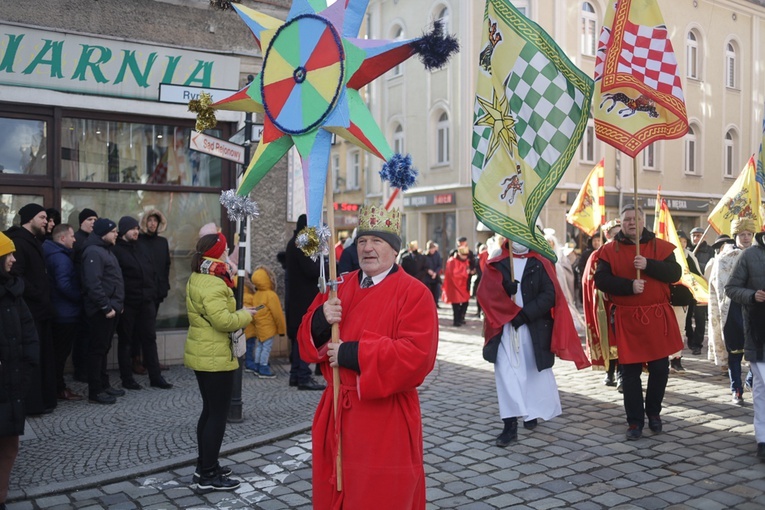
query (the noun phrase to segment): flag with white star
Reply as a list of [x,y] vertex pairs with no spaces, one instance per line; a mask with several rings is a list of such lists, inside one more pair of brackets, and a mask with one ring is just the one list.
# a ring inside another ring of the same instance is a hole
[[476,217],[493,231],[555,260],[556,256],[542,236],[535,232],[535,223],[543,206],[566,170],[580,142],[586,127],[593,89],[593,81],[572,63],[544,30],[524,16],[507,0],[487,0],[480,54],[472,139],[473,155],[472,159],[473,203]]

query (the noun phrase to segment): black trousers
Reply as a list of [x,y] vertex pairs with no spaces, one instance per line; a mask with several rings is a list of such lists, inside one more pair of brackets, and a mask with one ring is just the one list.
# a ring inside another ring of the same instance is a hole
[[40,354],[38,366],[33,368],[29,384],[28,396],[25,401],[26,414],[35,415],[41,414],[45,411],[54,409],[57,405],[56,382],[56,375],[53,336],[52,335],[52,320],[35,320],[35,326],[38,334]]
[[147,300],[138,305],[125,305],[124,309],[117,326],[118,342],[118,362],[122,383],[133,380],[132,367],[133,345],[138,342],[143,353],[143,364],[147,370],[151,381],[157,381],[161,378],[156,341],[156,307],[153,301]]
[[299,385],[306,384],[310,381],[312,374],[309,365],[301,359],[299,352],[299,347],[297,339],[290,338],[291,347],[289,357],[291,365],[290,372],[290,380],[296,381]]
[[89,397],[93,397],[110,387],[109,377],[107,371],[107,355],[110,350],[119,315],[109,319],[102,313],[99,312],[88,317],[90,335],[88,343],[88,387]]
[[646,416],[659,416],[661,411],[663,399],[669,374],[669,359],[665,357],[647,363],[649,374],[644,404],[643,398],[641,376],[643,363],[625,364],[619,364],[622,370],[623,392],[624,405],[629,425],[638,425],[642,430]]
[[74,369],[74,376],[76,380],[85,381],[88,376],[89,352],[90,326],[90,320],[87,315],[83,312],[78,323],[78,330],[72,346],[72,361]]
[[463,303],[452,303],[453,313],[453,320],[455,325],[465,322],[465,317],[469,302],[465,302]]
[[198,459],[199,466],[204,472],[213,469],[217,464],[223,437],[225,433],[226,424],[233,388],[234,371],[216,372],[209,372],[195,371],[196,376],[203,404],[202,412],[197,425]]
[[76,322],[70,323],[62,323],[54,322],[53,332],[55,371],[56,391],[60,392],[66,389],[66,385],[64,379],[64,370],[67,359],[71,353],[74,341],[77,336],[80,325]]
[[705,332],[708,310],[708,306],[702,305],[694,304],[689,305],[686,320],[685,329],[688,347],[692,349],[695,348],[702,348]]

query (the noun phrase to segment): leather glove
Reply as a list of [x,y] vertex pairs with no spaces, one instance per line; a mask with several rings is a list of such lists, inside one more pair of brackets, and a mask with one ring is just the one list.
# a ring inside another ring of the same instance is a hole
[[502,284],[503,287],[508,296],[512,296],[516,294],[518,289],[519,282],[516,280],[509,282],[503,279]]

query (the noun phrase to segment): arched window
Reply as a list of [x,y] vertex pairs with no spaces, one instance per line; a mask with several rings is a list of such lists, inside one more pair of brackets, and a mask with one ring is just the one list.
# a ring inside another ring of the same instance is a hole
[[394,153],[403,154],[405,150],[404,135],[404,130],[401,124],[397,124],[393,131],[393,149]]
[[737,73],[737,54],[736,49],[733,43],[728,42],[726,46],[725,63],[725,85],[729,88],[737,88],[737,83],[736,77]]
[[643,156],[643,170],[656,170],[656,143],[652,143],[644,148],[642,152]]
[[593,5],[589,2],[582,2],[581,18],[580,51],[582,55],[595,56],[598,38],[597,27],[597,16]]
[[444,29],[445,33],[451,33],[450,22],[450,12],[447,6],[443,6],[437,13],[435,17],[436,20],[440,20]]
[[698,128],[695,124],[691,124],[685,137],[685,174],[694,175],[698,174],[698,132]]
[[595,157],[595,143],[596,139],[594,121],[592,116],[592,112],[590,112],[586,128],[584,132],[580,146],[580,161],[584,163],[594,163]]
[[436,163],[440,165],[449,163],[450,159],[449,132],[450,132],[449,123],[449,119],[447,113],[443,112],[438,119],[436,127]]
[[686,40],[686,77],[694,79],[699,79],[700,75],[699,62],[700,62],[699,49],[699,36],[692,30],[688,32]]
[[[392,30],[392,40],[404,40],[404,31],[402,27],[397,25]],[[394,67],[391,71],[391,77],[395,77],[403,75],[403,62]]]
[[736,159],[736,153],[737,137],[735,131],[731,129],[732,130],[727,131],[724,140],[724,177],[734,177],[734,173],[738,166]]

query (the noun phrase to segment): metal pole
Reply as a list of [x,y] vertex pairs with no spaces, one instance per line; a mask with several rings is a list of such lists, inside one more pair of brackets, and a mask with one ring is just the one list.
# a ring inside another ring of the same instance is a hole
[[[237,286],[235,294],[237,311],[243,307],[244,285],[244,281],[246,274],[247,221],[244,219],[238,221],[239,240],[238,249],[238,257]],[[239,423],[243,421],[242,402],[242,387],[243,365],[242,359],[238,358],[238,367],[234,373],[233,388],[227,421],[231,423]],[[244,155],[245,165],[242,166],[242,174],[249,163],[250,156],[252,121],[252,115],[250,111],[245,114],[244,131],[245,135],[244,148]],[[248,75],[248,83],[252,83],[254,76]]]

